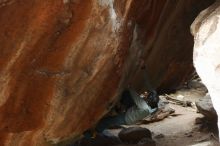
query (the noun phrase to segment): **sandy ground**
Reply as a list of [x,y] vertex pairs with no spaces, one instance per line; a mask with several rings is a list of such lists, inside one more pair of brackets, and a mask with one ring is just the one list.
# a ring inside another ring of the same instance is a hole
[[[153,138],[156,142],[158,146],[220,146],[218,142],[217,135],[217,128],[216,124],[208,124],[205,122],[197,119],[202,119],[203,117],[204,116],[199,113],[197,113],[197,111],[196,107],[182,107],[184,106],[169,103],[169,106],[175,110],[175,115],[177,116],[170,116],[165,119],[161,121],[139,126],[147,128],[151,130],[153,134]],[[183,88],[179,90],[174,94],[169,94],[173,97],[178,98],[182,98],[182,100],[187,100],[193,102],[198,101],[201,97],[205,96],[207,91],[205,87],[204,86],[197,83],[192,85],[194,86],[189,89],[190,88]],[[114,135],[116,135],[120,131],[118,130],[114,130]],[[200,121],[200,125],[199,123],[195,121]],[[209,128],[210,125],[213,128]]]
[[[152,131],[154,136],[154,140],[156,141],[158,146],[220,146],[220,144],[218,144],[217,135],[217,128],[215,124],[208,124],[204,122],[200,124],[196,124],[196,120],[200,119],[204,116],[200,114],[198,114],[196,108],[194,107],[185,107],[178,105],[173,104],[169,104],[170,107],[174,109],[177,116],[173,117],[169,117],[161,121],[152,123],[145,125],[141,125],[142,127],[146,127]],[[174,94],[171,95],[176,98],[180,97],[184,99],[182,100],[188,100],[194,102],[205,95],[207,91],[202,85],[198,84],[195,84],[193,88],[189,89],[182,89],[178,91]],[[210,126],[213,128],[208,128]]]
[[[202,115],[195,112],[195,110],[194,110],[176,105],[170,105],[174,110],[175,108],[175,113],[179,115],[175,117],[169,117],[165,119],[162,121],[153,123],[146,125],[142,125],[142,127],[145,127],[149,129],[153,132],[154,138],[157,143],[158,146],[217,146],[218,144],[216,138],[215,140],[216,133],[208,129],[209,128],[203,130],[199,124],[195,124],[195,119],[203,117]],[[162,135],[164,136],[159,136]]]

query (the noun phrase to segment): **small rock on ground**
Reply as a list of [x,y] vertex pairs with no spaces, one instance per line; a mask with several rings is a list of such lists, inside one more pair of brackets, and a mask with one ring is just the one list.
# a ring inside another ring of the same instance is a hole
[[217,115],[215,110],[212,104],[211,98],[210,95],[206,95],[197,102],[196,103],[197,108],[200,113],[202,114],[210,121],[216,122],[217,120]]
[[119,132],[119,137],[121,140],[123,142],[131,144],[136,144],[142,140],[143,138],[147,138],[152,139],[152,136],[151,131],[145,128],[137,127],[132,127],[128,128],[121,130],[120,134]]
[[121,142],[118,137],[114,136],[113,138],[113,136],[109,137],[101,134],[99,134],[94,138],[83,138],[76,142],[75,144],[69,146],[111,146],[121,144]]

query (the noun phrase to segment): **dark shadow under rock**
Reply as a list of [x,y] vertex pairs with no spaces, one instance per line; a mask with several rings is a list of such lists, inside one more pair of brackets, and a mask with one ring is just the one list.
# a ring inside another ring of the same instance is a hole
[[143,138],[143,139],[139,141],[138,145],[143,145],[146,146],[144,145],[151,146],[156,146],[156,143],[153,139],[149,138]]
[[99,134],[94,138],[89,138],[91,139],[85,138],[83,138],[78,141],[74,144],[68,146],[111,146],[121,144],[121,142],[118,137],[113,136],[109,137],[101,134]]
[[156,144],[144,143],[146,144],[127,144],[115,145],[116,146],[156,146]]

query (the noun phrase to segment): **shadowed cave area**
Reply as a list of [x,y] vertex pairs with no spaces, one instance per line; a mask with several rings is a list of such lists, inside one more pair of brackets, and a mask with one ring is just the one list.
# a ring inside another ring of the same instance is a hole
[[[218,99],[220,88],[218,84],[220,77],[219,73],[220,55],[218,39],[220,36],[218,23],[220,10],[219,0],[82,0],[0,0],[0,142],[0,146],[219,146],[217,119],[220,112],[220,103]],[[144,116],[133,123],[129,123],[125,115],[134,105],[136,110],[140,108],[135,102],[134,97],[139,98],[146,103],[148,117]],[[104,129],[99,125],[105,118],[121,115],[120,119],[108,121],[109,127],[104,123]],[[134,101],[128,101],[127,97],[131,97]],[[151,102],[156,102],[155,106],[151,106]],[[157,96],[160,101],[155,101]]]

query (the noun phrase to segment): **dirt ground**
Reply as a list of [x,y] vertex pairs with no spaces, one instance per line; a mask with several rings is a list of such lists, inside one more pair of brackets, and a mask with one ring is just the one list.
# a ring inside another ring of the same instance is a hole
[[202,127],[201,124],[195,124],[196,118],[199,118],[204,117],[200,114],[196,113],[196,111],[189,108],[182,107],[178,105],[170,105],[174,110],[175,108],[175,113],[179,115],[175,117],[169,117],[159,122],[152,123],[147,125],[142,125],[142,127],[146,127],[152,131],[154,136],[154,140],[156,141],[158,146],[216,146],[218,145],[216,137],[216,133],[211,130],[207,127]]
[[[203,117],[204,116],[199,113],[198,114],[196,107],[184,107],[180,105],[176,105],[175,103],[169,103],[170,107],[175,110],[175,115],[177,116],[170,116],[167,118],[161,121],[152,123],[145,125],[140,125],[149,129],[153,132],[154,139],[156,142],[158,146],[219,146],[217,136],[217,128],[216,124],[212,124],[206,123],[206,120],[202,121]],[[191,101],[193,103],[198,100],[205,95],[207,91],[205,87],[199,82],[195,82],[194,84],[193,82],[190,88],[185,88],[178,90],[175,94],[171,94],[172,97],[183,100]]]
[[[196,106],[189,107],[185,107],[181,105],[178,105],[174,103],[169,103],[170,107],[175,110],[175,116],[169,116],[163,120],[158,122],[154,122],[149,124],[142,124],[137,126],[139,126],[147,128],[153,132],[153,138],[156,142],[158,146],[220,146],[220,144],[218,144],[217,127],[215,123],[213,124],[208,123],[204,120],[203,115],[197,112]],[[177,99],[182,98],[180,99],[186,101],[190,101],[194,103],[202,97],[206,95],[207,91],[205,87],[199,82],[197,82],[190,85],[190,88],[183,88],[179,90],[175,93],[169,95]],[[113,135],[117,135],[118,131],[119,130],[115,130]]]

